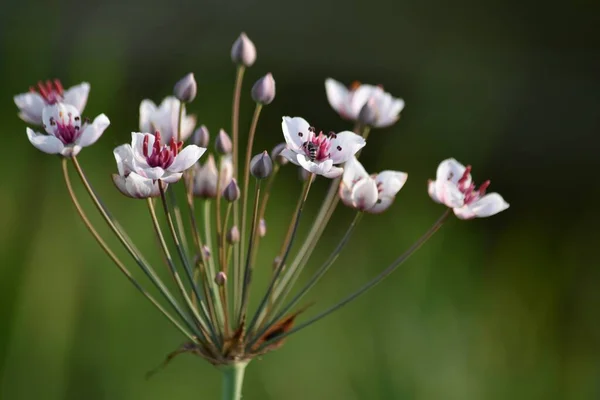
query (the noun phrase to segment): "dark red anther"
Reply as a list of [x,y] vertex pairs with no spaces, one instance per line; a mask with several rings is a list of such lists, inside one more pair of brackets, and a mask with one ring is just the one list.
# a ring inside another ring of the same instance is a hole
[[149,156],[148,152],[149,136],[150,135],[146,135],[144,136],[143,145],[143,154],[146,158],[147,157]]
[[64,92],[64,89],[60,80],[58,79],[54,79],[54,83],[55,89],[58,94],[62,96]]
[[479,188],[479,192],[480,196],[483,196],[486,192],[487,189],[490,185],[490,180],[487,180],[481,184]]
[[161,139],[161,135],[159,131],[155,131],[155,143],[158,143],[160,147]]

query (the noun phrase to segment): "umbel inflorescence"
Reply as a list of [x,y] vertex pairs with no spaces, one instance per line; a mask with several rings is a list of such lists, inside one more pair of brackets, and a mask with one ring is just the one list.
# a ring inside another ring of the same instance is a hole
[[[355,123],[353,130],[340,132],[322,131],[300,117],[282,117],[282,132],[285,142],[275,146],[272,152],[255,153],[253,142],[262,108],[275,100],[275,81],[269,73],[254,84],[251,94],[256,106],[245,147],[240,147],[238,118],[244,71],[256,60],[256,48],[243,33],[233,46],[231,56],[237,67],[232,109],[231,137],[221,129],[212,142],[206,126],[196,128],[196,117],[186,113],[186,105],[194,100],[197,90],[196,81],[191,73],[174,85],[174,95],[166,98],[158,105],[149,100],[142,100],[139,112],[139,132],[131,133],[131,142],[113,149],[117,167],[113,179],[116,188],[128,198],[144,199],[173,283],[164,282],[114,218],[92,187],[78,158],[81,149],[95,143],[110,124],[104,113],[91,121],[82,117],[90,89],[86,82],[65,91],[58,80],[39,83],[28,92],[15,97],[20,117],[29,124],[41,126],[43,134],[27,128],[27,136],[33,145],[45,153],[61,155],[65,181],[74,205],[86,226],[111,259],[133,284],[189,340],[181,350],[196,353],[216,365],[225,366],[244,362],[280,347],[286,337],[326,316],[374,286],[391,273],[441,227],[452,211],[460,219],[491,216],[509,207],[498,193],[486,194],[489,180],[476,187],[471,177],[471,168],[451,159],[443,160],[437,170],[436,179],[429,182],[427,191],[433,200],[449,208],[417,242],[373,279],[338,303],[299,324],[295,320],[305,308],[301,301],[333,264],[365,213],[381,213],[388,209],[407,180],[407,173],[390,170],[370,175],[358,159],[371,129],[390,126],[398,120],[405,103],[377,86],[355,84],[348,88],[333,79],[325,80],[326,95],[331,105],[340,116]],[[298,165],[303,173],[303,187],[264,293],[252,293],[254,269],[268,267],[255,264],[261,238],[266,234],[266,210],[278,171],[289,162]],[[356,210],[356,216],[328,258],[300,288],[295,286],[339,201]],[[75,169],[101,215],[131,256],[133,262],[125,262],[118,258],[92,225],[74,193],[68,172],[71,164]],[[331,180],[330,188],[308,234],[293,255],[291,249],[298,240],[297,229],[312,183],[318,177]],[[130,271],[130,264],[137,264],[148,278],[144,285]],[[184,185],[186,199],[178,199],[172,185]],[[145,290],[146,284],[153,285],[161,295],[157,299]],[[157,206],[166,215],[166,227],[159,224]],[[257,309],[248,309],[251,295],[259,299]]]

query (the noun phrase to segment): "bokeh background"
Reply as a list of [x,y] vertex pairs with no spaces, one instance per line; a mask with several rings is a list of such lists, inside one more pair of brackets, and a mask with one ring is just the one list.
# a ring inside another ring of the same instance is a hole
[[[60,77],[67,87],[85,80],[93,85],[86,115],[107,114],[113,123],[96,146],[82,151],[80,159],[104,200],[152,262],[161,262],[144,204],[121,197],[113,187],[109,175],[115,171],[112,148],[128,140],[137,123],[139,102],[144,98],[161,100],[184,73],[195,71],[199,86],[198,98],[189,108],[214,133],[221,127],[229,130],[234,69],[229,60],[230,45],[245,30],[258,47],[258,60],[246,75],[242,107],[241,137],[245,137],[252,111],[249,90],[254,79],[271,71],[277,82],[277,100],[265,109],[259,125],[257,151],[281,142],[280,116],[300,115],[327,131],[350,128],[327,104],[323,84],[325,77],[381,84],[408,103],[398,125],[372,133],[362,159],[369,170],[396,169],[409,172],[408,182],[387,214],[365,218],[346,252],[310,297],[317,301],[311,312],[326,307],[379,272],[426,229],[444,209],[426,195],[426,180],[434,175],[438,161],[450,156],[472,164],[476,181],[487,180],[512,204],[509,210],[488,220],[452,221],[385,283],[334,315],[292,337],[282,349],[248,366],[244,399],[469,399],[600,399],[600,297],[598,185],[600,116],[600,3],[582,0],[569,2],[442,0],[305,1],[301,2],[262,1],[4,0],[0,17],[0,116],[3,138],[0,189],[0,396],[1,400],[219,399],[220,373],[201,359],[183,354],[149,381],[143,376],[184,340],[123,278],[80,223],[65,190],[58,159],[39,152],[27,142],[24,123],[18,119],[12,97],[40,79]],[[262,248],[257,279],[265,279],[301,187],[291,166],[279,179],[267,216],[269,231]],[[307,271],[316,268],[343,233],[353,214],[340,206]],[[310,195],[300,234],[305,233],[328,186],[321,178]],[[109,234],[86,198],[85,205],[104,234]]]

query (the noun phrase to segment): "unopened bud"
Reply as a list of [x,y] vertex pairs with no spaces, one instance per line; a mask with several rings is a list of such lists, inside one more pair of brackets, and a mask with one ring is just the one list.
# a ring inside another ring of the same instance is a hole
[[223,196],[227,201],[232,202],[238,200],[240,196],[240,189],[235,179],[232,179],[231,181],[224,190],[223,192]]
[[309,178],[310,174],[310,172],[302,167],[299,167],[298,175],[300,180],[303,182],[307,180]]
[[273,161],[280,165],[286,165],[289,161],[288,159],[282,156],[281,155],[282,151],[286,149],[287,147],[286,143],[281,143],[277,145],[276,145],[271,152],[271,157]]
[[203,125],[198,128],[195,131],[192,138],[192,143],[198,146],[203,148],[207,148],[209,144],[210,137],[209,132],[206,126],[204,125]]
[[222,271],[221,271],[217,273],[215,277],[215,283],[219,286],[224,286],[227,280],[227,278],[226,274]]
[[202,246],[202,251],[205,258],[208,259],[211,257],[211,252],[209,247],[205,245]]
[[358,121],[364,125],[369,126],[373,126],[376,122],[378,118],[378,111],[376,103],[374,98],[370,98],[363,106],[359,112]]
[[240,240],[240,233],[238,228],[235,225],[231,228],[230,228],[226,235],[226,239],[229,244],[234,244],[239,242]]
[[263,105],[267,105],[271,103],[274,99],[275,95],[275,82],[271,73],[268,73],[257,81],[253,86],[251,92],[252,97],[255,102]]
[[261,218],[259,222],[258,229],[258,233],[261,238],[265,236],[267,232],[267,227],[266,222],[264,218]]
[[255,46],[251,40],[247,37],[245,33],[241,33],[241,34],[238,38],[234,43],[231,50],[231,58],[234,63],[238,65],[242,65],[246,67],[249,67],[253,65],[256,59],[256,50]]
[[228,134],[222,129],[221,129],[218,134],[215,140],[215,149],[218,153],[223,155],[231,153],[233,147],[232,142]]
[[250,165],[250,171],[253,176],[258,179],[263,179],[269,176],[273,169],[273,165],[271,159],[266,151],[257,155],[252,158]]
[[183,102],[188,103],[194,100],[196,96],[197,92],[197,84],[194,77],[194,73],[189,73],[176,83],[174,87],[174,94],[179,100]]

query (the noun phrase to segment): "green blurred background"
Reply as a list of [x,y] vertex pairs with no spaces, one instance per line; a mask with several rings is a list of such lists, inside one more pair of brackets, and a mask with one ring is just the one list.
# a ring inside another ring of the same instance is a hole
[[[369,170],[396,169],[409,172],[408,182],[387,214],[365,218],[346,252],[310,297],[318,302],[310,312],[326,307],[376,274],[425,230],[444,209],[426,196],[426,180],[434,176],[438,161],[451,156],[473,165],[475,180],[492,179],[492,188],[511,202],[511,208],[494,218],[464,222],[452,219],[422,250],[378,288],[322,322],[292,337],[282,349],[248,366],[244,399],[600,399],[600,276],[597,248],[600,239],[597,178],[600,123],[600,2],[579,0],[573,2],[400,0],[347,1],[305,0],[301,2],[257,1],[4,0],[0,17],[0,113],[3,129],[0,192],[0,399],[5,400],[112,399],[218,399],[221,375],[205,361],[182,354],[165,370],[148,381],[143,376],[184,340],[122,277],[80,223],[63,186],[59,160],[31,147],[11,98],[38,80],[59,77],[67,87],[85,80],[92,84],[86,115],[107,114],[113,123],[95,147],[83,150],[80,160],[106,202],[151,261],[160,262],[144,204],[121,197],[109,179],[115,168],[111,149],[124,142],[137,127],[139,101],[146,97],[159,101],[183,74],[194,71],[200,88],[197,100],[188,108],[215,134],[220,127],[230,130],[229,114],[234,72],[229,57],[230,45],[244,29],[258,47],[258,61],[248,72],[242,106],[242,135],[246,134],[252,110],[249,92],[252,81],[271,71],[277,82],[277,98],[263,113],[256,150],[281,142],[280,116],[299,115],[328,131],[350,128],[327,104],[322,81],[330,76],[349,84],[353,80],[380,84],[407,102],[401,121],[391,128],[372,133],[362,159]],[[256,279],[264,281],[301,187],[291,166],[278,181],[267,217],[269,231],[263,245]],[[339,208],[308,269],[314,270],[343,233],[353,213]],[[311,193],[300,235],[305,234],[327,186],[322,178]],[[103,233],[109,235],[78,184],[78,192]],[[125,256],[111,236],[110,243]]]

